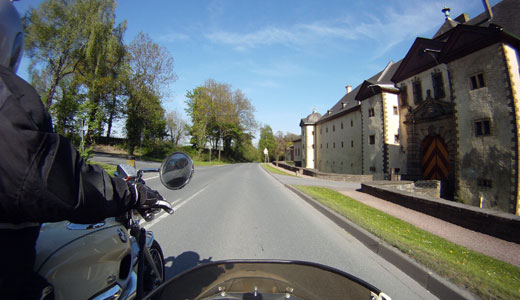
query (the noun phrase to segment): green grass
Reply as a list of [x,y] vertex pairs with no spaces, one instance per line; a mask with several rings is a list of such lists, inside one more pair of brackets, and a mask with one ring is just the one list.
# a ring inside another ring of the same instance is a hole
[[394,246],[426,267],[454,283],[468,290],[482,299],[520,299],[520,268],[473,251],[455,244],[378,210],[370,207],[332,190],[320,187],[296,186],[295,187],[379,237],[389,244]]
[[92,161],[88,161],[89,164],[93,164],[102,166],[105,170],[108,173],[112,176],[113,176],[115,171],[117,170],[117,166],[103,163],[99,162]]
[[280,170],[273,167],[268,164],[266,164],[264,163],[260,165],[266,170],[272,173],[279,174],[283,175],[296,177],[297,176]]

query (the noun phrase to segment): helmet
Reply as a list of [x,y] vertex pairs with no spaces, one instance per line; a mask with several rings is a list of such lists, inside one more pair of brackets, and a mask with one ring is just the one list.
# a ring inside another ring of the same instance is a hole
[[0,65],[9,68],[11,71],[16,72],[22,56],[23,42],[23,30],[21,20],[19,15],[12,3],[8,0],[0,0]]

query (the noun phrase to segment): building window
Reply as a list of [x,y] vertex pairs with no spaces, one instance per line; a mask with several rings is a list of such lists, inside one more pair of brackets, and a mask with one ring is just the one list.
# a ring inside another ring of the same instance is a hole
[[408,106],[408,98],[407,87],[408,86],[404,85],[402,87],[401,85],[399,96],[400,94],[401,103],[402,107],[404,107]]
[[413,83],[413,89],[414,103],[417,105],[423,102],[422,94],[422,89],[421,82],[422,81],[418,80]]
[[355,147],[354,146],[354,143],[352,139],[351,141],[351,148]]
[[369,117],[374,117],[375,116],[375,112],[373,108],[370,108],[368,112]]
[[485,85],[484,78],[482,73],[480,73],[470,77],[471,83],[471,88],[472,90],[484,87]]
[[316,132],[312,131],[312,135],[316,134],[314,133]]
[[320,128],[320,136],[322,133],[322,128]]
[[328,133],[328,127],[326,127],[326,133]]
[[397,134],[395,135],[394,136],[394,143],[397,143],[395,144],[399,143],[399,135]]
[[335,126],[334,124],[332,128],[333,132],[335,132]]
[[333,144],[333,148],[335,148],[335,141]]
[[344,142],[342,140],[341,145],[342,149],[344,146]]
[[328,144],[327,142],[326,147],[328,150]]
[[481,187],[492,188],[492,180],[488,179],[480,178],[478,179],[477,180],[477,186]]
[[320,144],[320,149],[322,149],[322,144]]
[[393,113],[394,115],[398,115],[398,107],[397,106],[393,106]]
[[376,168],[373,166],[371,166],[370,169],[371,172],[376,172]]
[[353,120],[351,120],[350,125],[351,123],[351,127],[353,127]]
[[345,128],[344,127],[343,122],[341,122],[341,129]]
[[440,99],[445,97],[445,93],[444,88],[442,74],[441,72],[437,72],[432,74],[432,78],[434,97],[436,99]]
[[486,136],[491,134],[490,130],[491,126],[490,124],[490,120],[480,120],[475,122],[475,136]]
[[375,145],[375,135],[370,135],[369,138],[369,144],[373,145],[374,143]]

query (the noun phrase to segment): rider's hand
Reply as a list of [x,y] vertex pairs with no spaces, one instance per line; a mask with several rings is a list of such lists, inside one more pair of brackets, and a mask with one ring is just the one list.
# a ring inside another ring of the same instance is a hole
[[161,208],[157,205],[159,201],[164,199],[157,191],[153,190],[144,184],[142,183],[134,183],[130,185],[135,199],[134,208],[146,219],[153,219],[153,215],[159,212]]
[[147,209],[153,208],[158,200],[165,200],[157,191],[153,190],[144,184],[140,183],[136,183],[138,184],[134,184],[136,200],[134,203],[136,208]]

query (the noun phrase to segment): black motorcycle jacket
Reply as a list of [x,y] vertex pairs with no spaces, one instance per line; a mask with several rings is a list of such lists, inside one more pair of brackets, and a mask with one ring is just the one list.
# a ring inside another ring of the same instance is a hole
[[135,198],[124,180],[111,177],[100,167],[87,164],[75,149],[69,140],[58,134],[53,132],[51,117],[45,109],[35,89],[8,69],[0,65],[0,223],[15,224],[30,222],[40,223],[67,220],[78,223],[90,223],[99,221],[107,217],[120,215],[132,205]]

